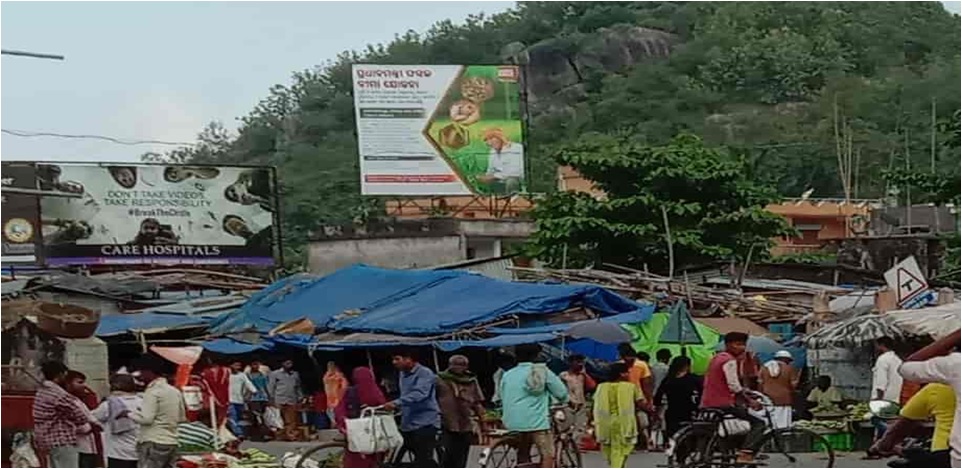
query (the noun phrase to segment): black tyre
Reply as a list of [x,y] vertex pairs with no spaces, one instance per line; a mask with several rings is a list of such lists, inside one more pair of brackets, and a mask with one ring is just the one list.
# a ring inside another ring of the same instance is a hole
[[297,468],[313,467],[326,468],[338,468],[343,467],[343,457],[347,445],[346,441],[330,441],[313,447],[301,455],[296,465]]
[[558,452],[558,457],[556,462],[556,467],[563,468],[579,468],[584,467],[582,463],[582,456],[578,447],[573,439],[569,438],[557,442],[562,446]]
[[828,441],[821,435],[810,430],[798,428],[788,428],[768,431],[762,438],[757,447],[756,459],[770,467],[819,467],[830,468],[834,467],[835,453]]
[[681,429],[670,438],[670,449],[667,464],[670,467],[699,467],[704,465],[706,447],[711,435],[699,431],[690,426]]

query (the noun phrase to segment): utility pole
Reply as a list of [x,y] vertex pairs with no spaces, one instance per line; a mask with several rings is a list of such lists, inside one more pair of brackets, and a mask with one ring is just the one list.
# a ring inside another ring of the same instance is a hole
[[65,57],[61,55],[51,54],[37,53],[24,51],[8,50],[4,49],[0,50],[0,54],[5,55],[18,56],[34,58],[65,61]]

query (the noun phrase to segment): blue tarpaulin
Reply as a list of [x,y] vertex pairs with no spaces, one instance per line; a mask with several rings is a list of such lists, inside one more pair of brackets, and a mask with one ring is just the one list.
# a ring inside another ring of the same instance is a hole
[[217,315],[229,313],[228,311],[217,313],[211,313],[200,315],[170,314],[166,313],[146,312],[131,314],[116,314],[102,316],[95,335],[101,337],[140,332],[162,332],[168,330],[207,326]]
[[[495,327],[487,328],[486,331],[492,334],[525,334],[555,332],[561,333],[579,323],[586,322],[595,321],[595,319],[590,320],[559,324],[518,328],[504,327]],[[600,322],[606,322],[618,324],[629,324],[649,321],[656,307],[650,304],[640,304],[638,309],[634,311],[600,318]]]
[[384,332],[403,335],[442,334],[485,323],[510,315],[524,315],[560,312],[575,306],[584,306],[603,316],[637,312],[647,307],[597,286],[523,283],[503,281],[464,271],[422,271],[392,270],[359,265],[343,269],[322,278],[299,276],[278,281],[255,295],[241,309],[212,323],[212,333],[226,333],[252,329],[264,332],[283,322],[305,317],[317,326],[343,332]]
[[266,340],[256,344],[238,340],[227,337],[208,340],[201,344],[204,349],[211,352],[223,354],[242,354],[260,351],[267,351],[273,349],[273,342]]
[[467,347],[473,347],[492,348],[513,346],[522,344],[546,342],[559,339],[559,335],[552,333],[537,333],[533,334],[520,334],[504,335],[491,338],[476,340],[459,340],[437,341],[433,343],[438,349],[446,351],[451,351]]

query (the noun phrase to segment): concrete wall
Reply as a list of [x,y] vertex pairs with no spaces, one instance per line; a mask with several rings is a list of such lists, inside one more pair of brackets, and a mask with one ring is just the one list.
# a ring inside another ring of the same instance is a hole
[[346,225],[338,226],[324,226],[315,233],[308,250],[308,266],[311,273],[324,274],[358,263],[390,268],[422,268],[448,264],[472,258],[485,258],[498,257],[505,253],[505,247],[513,243],[524,241],[535,229],[532,221],[499,219],[492,220],[436,218],[420,220],[375,221],[363,226]]
[[308,266],[311,273],[326,274],[357,263],[390,268],[407,268],[426,267],[460,261],[466,259],[466,248],[460,235],[448,235],[444,236],[424,236],[348,239],[316,241],[309,243]]

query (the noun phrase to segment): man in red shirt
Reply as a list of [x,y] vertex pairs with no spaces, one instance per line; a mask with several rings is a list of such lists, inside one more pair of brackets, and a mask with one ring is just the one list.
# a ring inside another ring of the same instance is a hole
[[749,335],[739,332],[730,332],[724,336],[725,350],[715,355],[710,362],[704,378],[703,392],[700,407],[722,409],[727,413],[739,419],[748,421],[751,425],[751,430],[745,439],[743,449],[739,451],[738,463],[751,463],[754,459],[754,452],[752,446],[757,438],[764,429],[764,422],[748,413],[747,408],[757,410],[761,408],[761,404],[749,395],[741,383],[738,371],[739,367],[738,360],[745,352]]
[[226,419],[229,402],[229,384],[231,373],[231,369],[226,366],[221,362],[215,362],[210,359],[210,366],[200,373],[204,387],[208,397],[212,396],[214,399],[214,410],[216,414],[216,419],[218,427],[223,424]]

